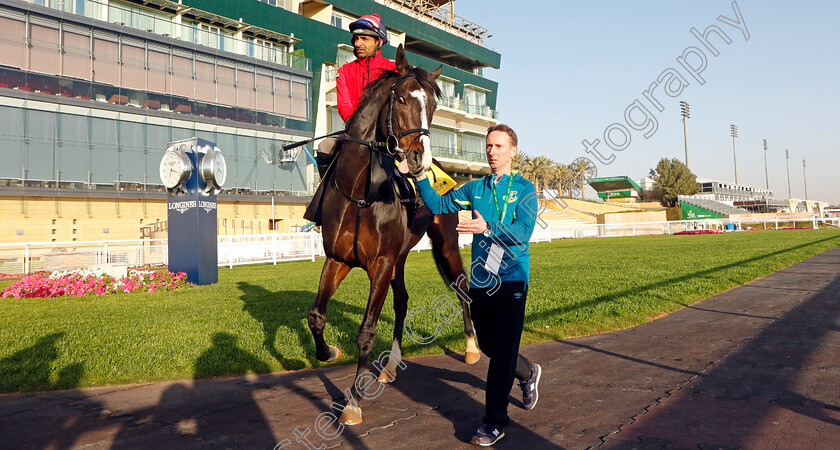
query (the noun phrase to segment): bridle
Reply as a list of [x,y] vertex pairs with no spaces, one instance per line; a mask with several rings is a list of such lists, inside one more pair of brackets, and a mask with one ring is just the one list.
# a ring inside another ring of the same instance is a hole
[[398,117],[394,117],[394,113],[396,97],[396,87],[401,83],[411,78],[417,79],[412,75],[405,75],[394,81],[390,89],[389,98],[389,106],[387,122],[387,128],[388,134],[384,141],[377,141],[373,140],[367,141],[350,136],[346,136],[345,140],[357,143],[368,147],[373,151],[380,152],[392,157],[406,152],[399,147],[399,140],[410,134],[417,133],[408,146],[409,149],[416,142],[424,136],[430,136],[430,130],[427,128],[417,128],[401,131],[397,134],[394,133],[394,122],[396,122],[397,128],[401,128]]

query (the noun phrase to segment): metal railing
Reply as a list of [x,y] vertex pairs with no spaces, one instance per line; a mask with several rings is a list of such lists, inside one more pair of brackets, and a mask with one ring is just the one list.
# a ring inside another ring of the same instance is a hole
[[[84,242],[40,242],[13,244],[0,244],[0,273],[29,273],[42,270],[51,271],[60,271],[108,264],[122,266],[164,265],[168,263],[168,247],[166,238],[135,240]],[[739,219],[714,219],[614,224],[580,224],[556,225],[538,224],[531,238],[531,242],[548,242],[558,239],[658,235],[674,234],[681,231],[714,230],[778,229],[781,224],[809,224],[814,229],[818,228],[818,222],[838,224],[838,219],[822,219],[815,215],[803,215],[796,218],[782,217]],[[301,233],[290,233],[218,236],[218,265],[231,268],[236,265],[303,260],[313,260],[324,255],[321,234],[314,232]],[[431,249],[431,242],[425,237],[411,250],[418,251]],[[472,236],[459,234],[459,245],[463,247],[471,244]]]
[[469,104],[459,98],[446,97],[442,97],[437,101],[438,105],[462,111],[470,114],[474,114],[495,119],[498,119],[498,112],[485,105],[475,105]]
[[[47,3],[47,7],[121,25],[159,35],[176,38],[215,49],[271,62],[280,65],[311,71],[311,60],[305,57],[289,53],[280,44],[273,46],[260,45],[257,40],[240,39],[228,32],[223,32],[219,26],[202,23],[176,23],[176,15],[162,12],[140,5],[111,2],[107,3],[97,0],[54,1]],[[259,28],[249,24],[241,24],[252,29]],[[186,10],[187,6],[179,6],[174,1],[173,5]],[[283,9],[288,9],[284,3]]]
[[0,244],[0,273],[29,273],[43,270],[51,272],[91,267],[92,266],[109,264],[131,266],[166,264],[168,256],[167,239],[136,240],[72,242],[39,242],[19,244]]
[[487,159],[486,155],[483,153],[468,152],[453,148],[446,147],[432,146],[432,152],[435,157],[446,158],[476,162],[486,163]]
[[322,240],[319,233],[310,232],[306,233],[295,233],[218,236],[218,264],[231,268],[235,265],[262,263],[301,260],[309,259],[313,261],[317,257],[324,256]]
[[409,15],[419,20],[430,24],[469,41],[483,46],[485,39],[492,36],[487,29],[457,15],[448,8],[449,2],[443,4],[428,0],[376,0],[396,10]]

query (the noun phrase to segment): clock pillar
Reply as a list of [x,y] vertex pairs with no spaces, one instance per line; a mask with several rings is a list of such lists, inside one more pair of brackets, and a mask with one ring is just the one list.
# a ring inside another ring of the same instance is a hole
[[201,174],[200,168],[204,157],[213,153],[216,144],[199,138],[191,138],[170,143],[169,148],[184,152],[189,159],[192,169],[189,175],[178,185],[168,190],[167,200],[168,218],[168,267],[170,272],[186,272],[188,281],[198,285],[212,284],[218,282],[217,205],[217,190],[210,186]]

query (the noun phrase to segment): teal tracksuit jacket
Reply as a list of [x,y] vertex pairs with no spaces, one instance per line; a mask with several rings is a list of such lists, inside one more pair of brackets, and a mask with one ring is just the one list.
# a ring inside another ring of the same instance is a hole
[[[496,185],[495,190],[498,201],[498,209],[493,197],[493,174],[470,182],[458,189],[441,196],[432,188],[428,179],[421,180],[416,183],[421,196],[426,205],[433,214],[451,213],[463,210],[477,210],[489,225],[491,230],[491,236],[487,237],[480,233],[474,234],[471,252],[470,287],[485,288],[499,284],[504,281],[523,281],[528,285],[530,269],[529,240],[534,230],[538,212],[538,204],[533,184],[515,171],[510,175],[503,175]],[[503,251],[502,259],[497,274],[490,273],[485,267],[492,244],[500,246]],[[503,209],[506,202],[507,206],[504,217],[500,218],[499,209]],[[510,184],[510,194],[504,199]]]

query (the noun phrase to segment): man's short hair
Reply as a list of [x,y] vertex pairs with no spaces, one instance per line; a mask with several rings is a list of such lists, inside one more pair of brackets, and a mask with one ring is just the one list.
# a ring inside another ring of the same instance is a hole
[[518,138],[515,132],[512,128],[505,124],[498,124],[488,128],[487,135],[494,131],[498,131],[506,133],[509,137],[511,142],[514,147],[518,146]]

